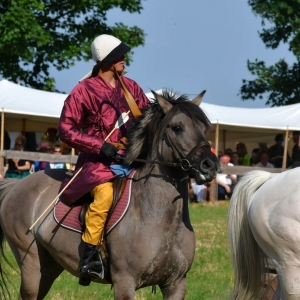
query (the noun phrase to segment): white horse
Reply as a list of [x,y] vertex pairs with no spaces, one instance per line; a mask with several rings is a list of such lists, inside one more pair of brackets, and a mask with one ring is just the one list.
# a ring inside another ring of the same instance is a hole
[[274,263],[278,276],[279,284],[273,299],[291,300],[300,299],[300,167],[280,173],[271,173],[263,171],[252,171],[245,174],[237,185],[230,201],[228,216],[228,237],[234,273],[234,287],[230,299],[259,299],[264,289],[267,257]]

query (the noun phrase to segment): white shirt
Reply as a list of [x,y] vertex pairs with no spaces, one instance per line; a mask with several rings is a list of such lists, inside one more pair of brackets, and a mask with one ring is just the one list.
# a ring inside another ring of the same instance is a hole
[[[219,181],[227,185],[232,185],[232,183],[233,185],[232,180],[228,174],[221,173],[220,175],[220,173],[218,174],[217,175],[218,180],[221,180]],[[227,166],[235,166],[231,163],[228,163]],[[237,176],[232,174],[231,176],[237,178],[235,177]]]
[[204,191],[205,187],[202,185],[197,185],[193,180],[192,185],[193,193],[195,194],[197,198],[197,202],[202,201],[200,200],[205,200],[204,197],[205,199],[204,195]]

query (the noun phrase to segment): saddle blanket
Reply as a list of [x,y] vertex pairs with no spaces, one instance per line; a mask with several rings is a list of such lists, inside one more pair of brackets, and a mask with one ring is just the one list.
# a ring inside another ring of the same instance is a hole
[[[78,206],[71,208],[63,203],[58,199],[55,205],[53,215],[56,222],[61,226],[68,229],[81,233],[83,233],[82,229],[82,225],[80,221],[80,212],[83,206]],[[124,191],[122,194],[120,199],[116,205],[107,222],[105,227],[106,235],[119,223],[126,213],[128,209],[130,201],[131,196],[131,192],[132,180],[135,173],[135,169],[128,177]]]

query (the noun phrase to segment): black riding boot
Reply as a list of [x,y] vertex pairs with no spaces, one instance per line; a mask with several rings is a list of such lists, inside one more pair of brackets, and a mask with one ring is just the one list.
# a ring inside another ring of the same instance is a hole
[[82,261],[80,269],[79,285],[88,286],[93,278],[97,280],[105,278],[104,277],[104,270],[102,261],[101,256],[99,252],[96,248],[97,246],[86,243],[84,243],[85,245],[83,256],[81,261]]

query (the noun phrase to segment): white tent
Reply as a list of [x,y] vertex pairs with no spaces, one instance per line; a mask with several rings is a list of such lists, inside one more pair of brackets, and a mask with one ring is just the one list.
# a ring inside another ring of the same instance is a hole
[[[300,120],[299,116],[300,112],[300,103],[292,105],[278,107],[260,108],[251,109],[247,108],[239,108],[214,105],[206,103],[202,103],[201,107],[205,112],[213,125],[213,129],[207,139],[211,139],[219,149],[223,150],[227,148],[235,149],[235,144],[238,142],[243,142],[247,144],[248,152],[254,148],[257,148],[259,142],[268,144],[268,147],[274,144],[274,138],[277,133],[281,133],[286,136],[293,131],[300,131]],[[218,143],[216,140],[216,135],[218,135]]]
[[[244,142],[247,146],[249,154],[253,148],[257,148],[259,143],[267,143],[269,148],[274,142],[274,138],[277,133],[281,133],[287,136],[292,131],[300,131],[300,103],[287,106],[267,108],[256,108],[252,109],[222,106],[205,103],[205,95],[204,100],[200,106],[206,114],[213,125],[212,129],[208,135],[208,140],[212,141],[215,148],[223,151],[227,148],[235,149],[236,142]],[[146,95],[153,98],[152,94],[150,93]],[[289,148],[292,148],[292,143],[289,143]]]
[[[254,109],[229,107],[210,104],[203,102],[201,107],[213,124],[213,128],[207,137],[214,142],[216,147],[222,150],[229,147],[234,149],[236,142],[242,142],[251,143],[256,147],[258,142],[267,142],[269,147],[274,141],[274,136],[278,133],[286,134],[286,131],[300,130],[300,104],[270,108],[258,108]],[[55,93],[32,89],[4,80],[0,80],[0,108],[4,117],[4,126],[7,131],[27,131],[44,132],[49,127],[57,127],[58,121],[66,94]],[[152,93],[147,93],[147,98],[153,98]]]
[[5,130],[10,131],[19,131],[45,132],[48,127],[57,127],[58,123],[58,119],[63,105],[63,102],[67,96],[66,94],[55,93],[32,89],[4,80],[0,80],[0,109],[4,115],[4,122]]

